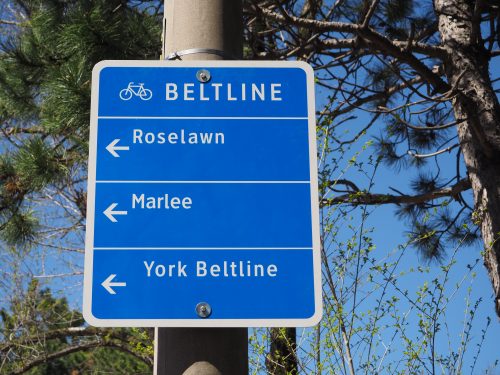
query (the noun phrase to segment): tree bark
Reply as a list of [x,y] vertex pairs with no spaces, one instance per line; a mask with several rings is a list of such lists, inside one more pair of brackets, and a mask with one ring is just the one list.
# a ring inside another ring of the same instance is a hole
[[475,211],[473,219],[481,228],[485,248],[483,256],[494,290],[497,315],[500,316],[500,243],[498,239],[500,231],[500,106],[489,77],[489,62],[491,57],[481,41],[480,20],[480,11],[474,8],[474,2],[463,0],[434,0],[435,11],[438,17],[442,44],[448,55],[444,62],[445,73],[452,88],[454,97],[452,103],[456,119],[459,125],[457,127],[460,144],[474,195]]

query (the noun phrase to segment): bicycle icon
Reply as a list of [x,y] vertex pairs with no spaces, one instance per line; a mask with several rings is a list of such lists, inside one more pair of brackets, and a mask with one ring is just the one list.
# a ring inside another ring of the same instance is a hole
[[126,101],[130,100],[133,96],[137,96],[142,100],[146,101],[151,99],[153,94],[151,90],[144,88],[144,83],[142,83],[134,84],[134,82],[130,82],[127,88],[121,90],[119,94],[120,98],[125,101]]

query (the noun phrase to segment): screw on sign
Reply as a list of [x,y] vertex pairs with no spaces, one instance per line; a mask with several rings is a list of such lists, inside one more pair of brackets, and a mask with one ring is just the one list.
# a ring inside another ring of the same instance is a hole
[[209,304],[205,302],[202,302],[198,304],[197,303],[196,310],[197,313],[200,318],[206,318],[210,316],[212,312],[211,307]]
[[204,69],[200,70],[196,73],[197,80],[203,83],[210,81],[211,77],[211,75],[209,71]]

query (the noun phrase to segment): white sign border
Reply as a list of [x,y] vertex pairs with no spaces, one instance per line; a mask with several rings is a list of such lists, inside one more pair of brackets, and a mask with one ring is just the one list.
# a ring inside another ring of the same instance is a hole
[[[323,311],[321,269],[321,251],[318,192],[316,128],[315,105],[314,71],[310,65],[304,62],[296,61],[221,61],[217,60],[207,61],[159,61],[108,60],[97,63],[92,72],[92,86],[88,170],[87,201],[87,213],[85,243],[83,315],[86,322],[93,326],[100,327],[194,327],[206,328],[233,327],[309,327],[318,324],[321,320]],[[94,238],[95,199],[96,177],[97,139],[99,85],[100,71],[108,67],[178,67],[211,68],[231,67],[238,68],[250,67],[267,68],[300,68],[307,74],[308,121],[310,170],[311,211],[312,218],[313,246],[314,298],[315,312],[311,317],[303,319],[193,319],[102,319],[94,317],[92,313],[92,298]]]

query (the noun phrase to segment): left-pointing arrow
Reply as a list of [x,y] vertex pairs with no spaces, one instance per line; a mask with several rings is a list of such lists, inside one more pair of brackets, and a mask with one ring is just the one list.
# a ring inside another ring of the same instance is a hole
[[117,143],[121,140],[119,139],[114,139],[106,148],[107,151],[116,158],[121,156],[115,151],[124,150],[126,151],[130,149],[129,146],[117,146]]
[[116,276],[116,274],[110,274],[108,278],[107,279],[103,281],[101,285],[111,294],[116,294],[115,290],[111,288],[114,287],[125,287],[127,283],[123,282],[113,282],[113,281]]
[[116,215],[127,215],[128,213],[128,211],[114,211],[114,208],[119,204],[115,203],[113,203],[104,211],[103,212],[109,220],[113,222],[117,222],[117,219],[113,216]]

